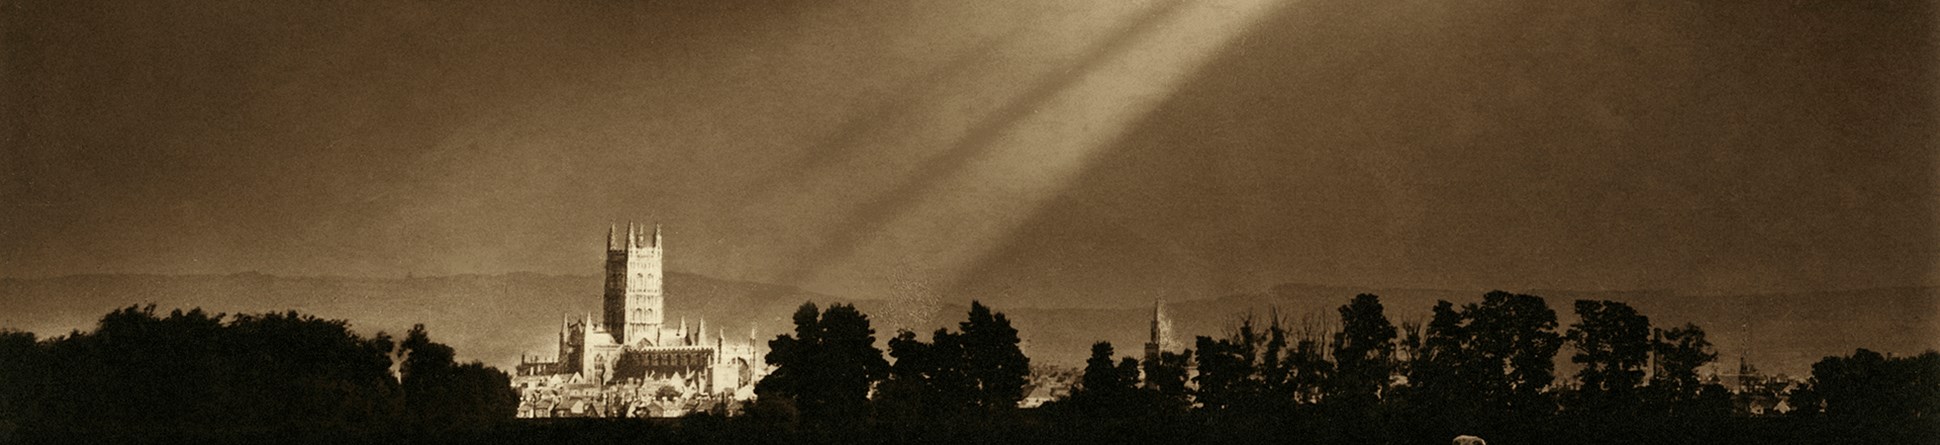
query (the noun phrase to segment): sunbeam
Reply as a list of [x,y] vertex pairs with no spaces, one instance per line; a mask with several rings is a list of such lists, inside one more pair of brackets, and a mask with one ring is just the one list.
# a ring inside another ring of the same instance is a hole
[[[1032,214],[1062,190],[1082,168],[1222,49],[1278,4],[1274,1],[1185,3],[1132,35],[1118,50],[1105,54],[1040,101],[1010,116],[994,116],[1007,124],[976,141],[958,141],[950,154],[960,158],[946,171],[918,171],[917,187],[901,187],[891,199],[904,203],[900,208],[872,209],[869,213],[882,212],[880,228],[859,233],[853,251],[865,254],[820,258],[806,283],[831,278],[831,274],[890,273],[897,279],[953,281],[983,259]],[[846,259],[898,257],[910,259],[896,269],[881,269],[884,264],[857,264]],[[839,270],[835,267],[866,267],[874,270]]]

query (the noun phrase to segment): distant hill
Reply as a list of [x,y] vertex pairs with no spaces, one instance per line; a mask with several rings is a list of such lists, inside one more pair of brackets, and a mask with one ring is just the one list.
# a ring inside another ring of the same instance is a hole
[[[289,277],[248,273],[228,275],[82,275],[41,279],[0,279],[0,327],[28,330],[46,336],[92,326],[103,313],[133,304],[155,303],[162,309],[197,307],[229,313],[289,310],[349,320],[359,332],[400,332],[414,323],[425,323],[436,339],[456,346],[461,356],[508,368],[524,352],[552,355],[562,317],[598,313],[601,289],[600,277],[528,274],[472,275],[410,278]],[[1574,320],[1569,305],[1578,297],[1628,301],[1660,327],[1691,322],[1704,327],[1726,363],[1734,366],[1740,354],[1764,370],[1799,375],[1822,356],[1847,353],[1860,347],[1902,355],[1940,347],[1940,289],[1924,287],[1793,294],[1725,296],[1689,296],[1667,291],[1586,292],[1568,291],[1519,291],[1544,296],[1566,325]],[[678,272],[668,274],[668,312],[696,326],[705,318],[710,336],[725,330],[729,339],[745,339],[752,327],[763,342],[792,328],[788,317],[801,302],[852,302],[875,320],[879,340],[902,328],[927,333],[939,327],[956,327],[968,304],[936,297],[901,300],[845,300],[792,287],[725,280]],[[1434,301],[1478,302],[1484,291],[1363,288],[1288,284],[1260,293],[1166,303],[1171,328],[1168,349],[1189,346],[1193,336],[1222,334],[1246,310],[1264,318],[1270,307],[1297,325],[1304,322],[1325,327],[1337,322],[1336,308],[1358,293],[1379,294],[1393,322],[1426,321]],[[1081,364],[1093,341],[1111,341],[1122,355],[1138,355],[1149,331],[1150,301],[1111,308],[998,308],[1014,321],[1034,362],[1075,366]]]

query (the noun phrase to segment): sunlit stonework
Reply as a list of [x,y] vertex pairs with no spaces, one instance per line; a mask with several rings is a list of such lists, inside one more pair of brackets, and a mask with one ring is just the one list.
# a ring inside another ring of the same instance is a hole
[[562,319],[556,358],[523,356],[512,381],[521,394],[520,417],[670,417],[751,398],[753,384],[763,371],[753,336],[729,342],[723,329],[710,338],[704,319],[690,327],[684,317],[675,324],[666,323],[663,242],[658,224],[649,235],[644,228],[630,223],[624,235],[609,228],[602,313],[597,319],[591,314]]

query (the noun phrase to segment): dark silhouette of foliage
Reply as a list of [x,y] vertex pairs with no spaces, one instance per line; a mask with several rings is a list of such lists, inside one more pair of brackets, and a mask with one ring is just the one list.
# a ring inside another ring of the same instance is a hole
[[[1790,394],[1798,415],[1783,417],[1730,417],[1731,393],[1699,377],[1699,368],[1717,359],[1702,330],[1692,325],[1652,331],[1645,317],[1621,302],[1577,301],[1578,320],[1563,337],[1555,333],[1555,316],[1538,297],[1492,292],[1476,305],[1436,304],[1433,318],[1399,342],[1376,296],[1361,294],[1340,308],[1340,331],[1317,334],[1312,324],[1290,331],[1276,314],[1263,329],[1246,316],[1223,338],[1198,337],[1199,349],[1161,354],[1145,363],[1115,355],[1110,343],[1096,343],[1072,394],[1039,409],[1011,410],[1010,376],[983,372],[1027,362],[1015,348],[1017,333],[1003,317],[975,303],[960,333],[937,329],[926,342],[905,331],[888,341],[893,366],[875,348],[868,318],[850,306],[802,306],[795,332],[772,340],[769,359],[779,367],[757,387],[761,400],[738,417],[714,410],[676,420],[566,419],[503,423],[515,404],[505,375],[476,363],[456,364],[454,352],[417,325],[400,339],[356,336],[341,322],[285,313],[234,316],[133,307],[109,313],[95,330],[49,339],[0,330],[0,442],[282,442],[300,439],[381,443],[1260,443],[1441,443],[1458,434],[1475,434],[1500,443],[1925,443],[1940,435],[1940,351],[1898,358],[1863,349],[1816,363],[1810,381]],[[1578,390],[1558,390],[1547,366],[1565,338],[1576,348]],[[1566,415],[1547,416],[1558,396],[1570,397]],[[973,359],[976,341],[996,353]],[[1388,376],[1405,375],[1406,384],[1388,388]]]
[[1479,400],[1480,394],[1476,387],[1467,384],[1478,361],[1468,347],[1469,335],[1465,326],[1465,316],[1448,301],[1439,301],[1433,308],[1433,316],[1420,340],[1420,345],[1409,365],[1407,397],[1416,405],[1430,411],[1446,412],[1463,406],[1465,402]]
[[516,414],[518,395],[511,388],[508,376],[475,362],[461,365],[455,362],[455,351],[448,346],[432,342],[423,325],[415,325],[399,345],[406,359],[400,369],[402,386],[405,392],[405,406],[419,423],[427,425],[478,425],[489,419],[507,418]]
[[[1204,409],[1218,411],[1240,404],[1254,392],[1250,380],[1254,373],[1250,343],[1216,339],[1200,335],[1196,340],[1196,349],[1198,353],[1198,375],[1192,378],[1198,385],[1197,400]],[[1243,326],[1241,330],[1250,330],[1250,326]],[[1089,377],[1091,367],[1086,369]]]
[[1256,327],[1251,316],[1243,316],[1228,337],[1219,339],[1203,336],[1197,337],[1198,375],[1192,379],[1198,386],[1196,402],[1203,408],[1214,413],[1225,410],[1254,411],[1287,411],[1297,405],[1317,402],[1334,366],[1325,356],[1326,350],[1319,337],[1311,332],[1298,338],[1289,330],[1276,313],[1263,331]]
[[[1288,352],[1284,362],[1283,370],[1277,378],[1268,379],[1269,393],[1290,395],[1293,403],[1314,403],[1319,401],[1325,386],[1336,372],[1336,364],[1327,357],[1326,347],[1321,339],[1314,335],[1304,335],[1294,341],[1294,347]],[[1286,330],[1277,322],[1268,328],[1272,337],[1286,336]]]
[[1398,391],[1404,404],[1402,411],[1408,416],[1417,419],[1426,430],[1438,435],[1454,434],[1458,423],[1480,418],[1483,392],[1470,382],[1481,378],[1483,363],[1469,347],[1470,337],[1466,325],[1466,316],[1450,302],[1440,301],[1434,306],[1431,321],[1427,324],[1408,365],[1407,386]]
[[1190,390],[1188,383],[1190,378],[1189,369],[1192,365],[1194,351],[1190,349],[1177,353],[1167,351],[1161,353],[1157,359],[1142,363],[1146,387],[1169,400],[1178,401],[1182,406],[1189,404]]
[[812,427],[824,429],[845,429],[855,427],[865,413],[872,384],[886,375],[889,367],[875,343],[874,331],[867,317],[851,305],[835,304],[820,313],[813,303],[806,303],[795,313],[796,333],[792,336],[784,334],[771,341],[766,361],[777,368],[757,384],[756,391],[761,403],[790,403],[802,422]]
[[1633,416],[1642,399],[1637,390],[1643,383],[1653,346],[1648,319],[1626,304],[1610,301],[1577,300],[1574,306],[1579,319],[1566,333],[1567,338],[1577,351],[1570,359],[1582,367],[1577,374],[1579,385],[1571,408],[1601,415]]
[[889,341],[890,356],[896,359],[887,372],[887,376],[878,387],[877,400],[879,416],[887,420],[903,422],[920,421],[959,414],[977,404],[978,392],[974,381],[966,372],[967,361],[963,345],[963,336],[939,328],[928,343],[918,340],[913,332],[903,331]]
[[1108,342],[1098,342],[1093,345],[1091,354],[1087,361],[1079,387],[1074,390],[1074,397],[1081,395],[1111,398],[1119,397],[1134,391],[1138,382],[1138,375],[1135,369],[1129,373],[1114,361],[1114,347]]
[[945,329],[936,330],[928,343],[918,340],[913,332],[903,331],[889,341],[890,354],[895,360],[888,370],[887,376],[877,388],[876,404],[879,420],[903,423],[933,424],[947,420],[968,421],[957,417],[969,414],[985,415],[1012,412],[1023,397],[1029,374],[1029,359],[1022,353],[1017,331],[1003,314],[994,312],[979,302],[973,302],[965,321],[960,323],[961,333],[953,333]]
[[1891,357],[1865,349],[1858,349],[1852,355],[1826,357],[1812,366],[1812,376],[1808,381],[1809,388],[1819,405],[1808,410],[1836,418],[1863,422],[1929,420],[1940,415],[1940,352],[1931,351],[1912,357]]
[[1412,418],[1423,436],[1466,434],[1478,431],[1511,431],[1514,425],[1533,423],[1554,412],[1555,403],[1546,389],[1554,381],[1552,361],[1564,340],[1555,330],[1557,319],[1540,297],[1496,291],[1486,294],[1482,303],[1457,306],[1445,301],[1439,301],[1408,367],[1408,386],[1399,392],[1399,411]]
[[39,402],[44,396],[49,375],[50,358],[33,333],[7,330],[0,330],[0,443],[10,443],[13,436],[31,417]]
[[1541,297],[1496,291],[1485,294],[1483,303],[1464,306],[1464,314],[1467,322],[1463,329],[1468,335],[1467,347],[1472,350],[1476,373],[1467,381],[1482,391],[1482,398],[1499,411],[1521,415],[1540,415],[1554,411],[1554,403],[1543,392],[1554,380],[1552,360],[1562,345],[1563,338],[1553,330],[1558,326],[1556,316]]
[[[1114,349],[1109,342],[1098,342],[1093,345],[1091,354],[1076,386],[1066,399],[1046,405],[1046,409],[1063,414],[1071,419],[1091,419],[1124,428],[1138,428],[1130,425],[1144,424],[1147,428],[1154,422],[1174,420],[1185,412],[1188,403],[1181,394],[1175,393],[1168,395],[1158,388],[1140,386],[1142,363],[1130,357],[1114,359]],[[1183,369],[1177,369],[1173,380],[1183,387]],[[1172,365],[1182,365],[1181,355],[1169,354],[1174,361]],[[1162,368],[1171,365],[1159,364]]]
[[[319,319],[291,312],[233,316],[176,310],[159,317],[152,306],[123,308],[105,315],[94,330],[36,342],[29,335],[0,334],[0,398],[0,415],[24,437],[99,440],[175,440],[329,434],[384,434],[388,431],[462,426],[485,427],[512,416],[518,402],[504,373],[475,363],[453,367],[449,348],[423,339],[416,348],[443,351],[441,366],[457,370],[446,374],[419,373],[402,384],[391,371],[394,345],[386,334],[367,339],[349,331],[344,321]],[[432,405],[409,402],[440,394],[427,388],[443,388],[449,396]],[[419,369],[434,365],[439,353],[421,355]],[[456,416],[429,416],[430,407]]]
[[1655,355],[1656,369],[1650,380],[1650,399],[1659,411],[1674,415],[1706,415],[1715,417],[1729,414],[1731,408],[1726,389],[1720,385],[1703,383],[1699,376],[1699,368],[1714,361],[1717,357],[1701,328],[1691,324],[1668,330],[1656,330],[1651,345]]
[[972,382],[976,396],[974,400],[979,408],[988,411],[1007,411],[1013,409],[1024,396],[1025,386],[1028,382],[1030,362],[1021,350],[1018,332],[1003,313],[993,311],[979,302],[973,301],[966,320],[960,324],[964,363],[961,367]]
[[1392,373],[1397,334],[1394,327],[1385,316],[1377,295],[1362,294],[1355,297],[1350,303],[1339,308],[1342,330],[1334,335],[1333,356],[1335,365],[1325,397],[1329,402],[1345,409],[1360,411],[1370,410],[1377,405],[1388,388],[1389,379]]

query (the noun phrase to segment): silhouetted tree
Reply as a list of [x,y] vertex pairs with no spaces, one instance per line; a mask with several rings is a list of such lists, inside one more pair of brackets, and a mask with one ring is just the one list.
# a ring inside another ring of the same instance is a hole
[[1542,391],[1554,381],[1552,361],[1562,344],[1562,337],[1553,330],[1558,326],[1556,316],[1541,297],[1496,291],[1485,294],[1483,303],[1467,305],[1464,310],[1468,323],[1463,329],[1469,336],[1467,344],[1477,362],[1475,379],[1467,379],[1483,392],[1483,398],[1502,411],[1521,414],[1543,414],[1553,411],[1554,405]]
[[1822,403],[1814,411],[1850,422],[1873,424],[1903,423],[1919,419],[1930,424],[1935,416],[1940,416],[1940,352],[1929,351],[1915,357],[1890,357],[1865,349],[1858,349],[1851,355],[1826,357],[1812,366],[1812,376],[1808,381],[1813,397],[1806,400]]
[[1198,354],[1198,375],[1192,378],[1198,386],[1196,401],[1206,410],[1216,411],[1240,406],[1259,396],[1258,371],[1256,366],[1253,340],[1256,336],[1249,320],[1244,320],[1231,338],[1218,340],[1205,336],[1198,336],[1195,341]]
[[[37,343],[34,361],[12,361],[26,335],[0,335],[0,373],[13,373],[23,364],[40,370],[30,408],[17,418],[24,435],[40,438],[81,437],[102,440],[137,440],[238,437],[326,431],[341,433],[388,431],[395,427],[474,425],[511,417],[518,401],[503,373],[477,364],[450,366],[450,348],[425,341],[422,329],[416,330],[414,347],[423,351],[403,384],[391,373],[393,344],[387,335],[365,338],[350,332],[344,321],[319,319],[291,312],[229,317],[191,309],[157,316],[152,306],[120,309],[105,315],[95,329]],[[1,392],[11,405],[19,380],[0,379]],[[422,406],[464,415],[419,416]],[[441,366],[449,372],[427,371]]]
[[1651,376],[1650,391],[1658,411],[1679,415],[1706,414],[1716,416],[1728,414],[1730,409],[1728,397],[1720,402],[1717,396],[1725,394],[1726,389],[1716,384],[1703,384],[1697,370],[1718,358],[1701,327],[1691,324],[1668,330],[1656,329],[1651,345],[1656,357],[1656,372]]
[[8,330],[0,330],[0,443],[10,443],[15,432],[39,406],[43,399],[50,370],[46,351],[33,333]]
[[1579,319],[1567,332],[1567,338],[1577,351],[1570,359],[1583,367],[1576,374],[1580,385],[1573,408],[1608,415],[1633,415],[1641,399],[1637,391],[1645,376],[1645,369],[1652,351],[1651,330],[1648,319],[1623,302],[1578,300],[1574,306]]
[[1106,396],[1120,396],[1136,389],[1137,381],[1136,369],[1129,374],[1114,363],[1114,347],[1108,342],[1096,342],[1093,346],[1085,368],[1081,377],[1080,386],[1074,390],[1074,397],[1078,394]]
[[1094,344],[1078,383],[1067,398],[1059,402],[1059,408],[1068,409],[1084,417],[1106,419],[1120,419],[1145,413],[1152,398],[1145,397],[1138,385],[1139,370],[1137,361],[1128,357],[1121,361],[1114,361],[1114,349],[1110,343],[1101,341]]
[[1431,321],[1425,326],[1419,346],[1408,365],[1407,387],[1400,392],[1406,404],[1405,410],[1414,418],[1421,419],[1437,436],[1452,432],[1442,428],[1462,418],[1474,419],[1481,405],[1482,393],[1472,382],[1480,378],[1482,362],[1468,346],[1471,337],[1466,328],[1466,316],[1449,301],[1438,301],[1433,308]]
[[975,382],[966,372],[967,361],[961,336],[940,328],[932,336],[931,342],[926,343],[918,339],[913,332],[903,331],[888,341],[889,355],[896,360],[888,367],[887,376],[878,387],[877,402],[884,418],[900,422],[911,422],[953,415],[976,405],[978,394]]
[[1448,301],[1438,301],[1432,310],[1433,315],[1422,336],[1419,348],[1409,364],[1409,392],[1417,394],[1412,397],[1423,403],[1455,398],[1474,399],[1473,394],[1466,394],[1461,390],[1473,388],[1465,384],[1464,367],[1474,361],[1467,347],[1469,335],[1464,327],[1465,316]]
[[401,384],[405,394],[405,405],[411,416],[421,424],[431,426],[466,426],[487,424],[490,420],[509,418],[516,414],[519,395],[511,389],[509,376],[476,362],[461,365],[455,362],[455,352],[451,347],[431,341],[428,333],[421,324],[413,327],[399,345],[406,357],[401,368]]
[[1196,339],[1198,374],[1193,380],[1198,385],[1195,402],[1210,413],[1237,409],[1242,414],[1264,412],[1287,412],[1301,405],[1319,401],[1333,370],[1322,335],[1312,331],[1311,326],[1299,333],[1291,331],[1276,311],[1264,331],[1257,328],[1250,314],[1241,316],[1238,324],[1226,338],[1216,339],[1202,335]]
[[[1300,335],[1295,341],[1284,360],[1286,372],[1285,383],[1280,385],[1284,389],[1281,393],[1291,396],[1288,400],[1296,404],[1316,402],[1320,400],[1325,386],[1337,370],[1334,363],[1327,356],[1327,349],[1319,334],[1309,332]],[[1275,332],[1284,330],[1276,325],[1268,330]]]
[[850,305],[835,304],[819,314],[813,303],[805,303],[794,316],[796,327],[795,335],[782,335],[769,342],[770,350],[765,359],[777,369],[757,384],[756,389],[762,403],[791,403],[805,422],[814,427],[846,427],[863,418],[871,385],[886,374],[888,365],[875,345],[874,332],[867,317]]
[[903,331],[889,341],[889,354],[896,360],[888,367],[887,378],[878,386],[876,401],[879,417],[900,423],[928,422],[969,412],[989,413],[1014,409],[1023,396],[1024,386],[1028,382],[1029,362],[1020,349],[1017,332],[1003,314],[995,313],[979,302],[972,302],[966,321],[960,323],[961,333],[952,333],[945,329],[936,330],[929,343],[922,342],[911,332]]
[[1190,389],[1188,385],[1190,376],[1188,371],[1193,359],[1193,350],[1188,349],[1178,353],[1168,352],[1161,352],[1156,360],[1150,360],[1142,363],[1145,374],[1145,382],[1147,387],[1167,399],[1185,404],[1189,403]]
[[1030,361],[1021,350],[1018,332],[1003,313],[993,311],[979,302],[973,301],[966,320],[960,324],[963,363],[960,367],[969,378],[974,389],[976,404],[985,410],[1013,410],[1024,396],[1025,386],[1028,382]]
[[1342,330],[1334,335],[1333,355],[1335,366],[1326,396],[1329,403],[1354,411],[1368,410],[1379,404],[1383,394],[1387,389],[1393,365],[1396,331],[1384,314],[1378,295],[1362,294],[1355,297],[1350,303],[1339,308]]

